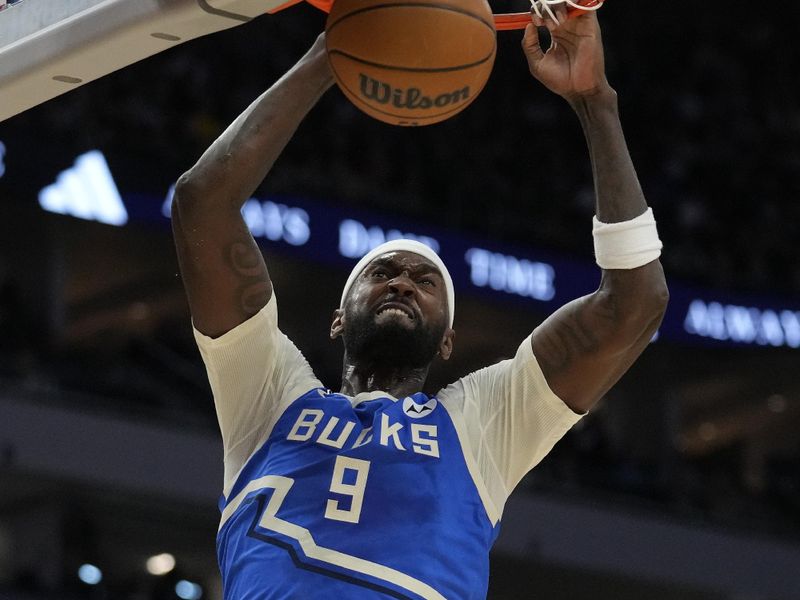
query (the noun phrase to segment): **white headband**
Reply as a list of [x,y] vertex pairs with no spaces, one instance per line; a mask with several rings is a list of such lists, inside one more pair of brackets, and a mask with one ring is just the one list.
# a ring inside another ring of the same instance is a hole
[[355,265],[348,278],[343,290],[339,308],[343,308],[348,293],[353,284],[369,263],[379,256],[392,252],[405,251],[420,255],[433,263],[440,271],[446,287],[449,315],[449,325],[452,329],[454,319],[455,297],[453,284],[451,276],[447,268],[439,256],[427,246],[415,240],[403,239],[397,239],[380,245],[368,253]]

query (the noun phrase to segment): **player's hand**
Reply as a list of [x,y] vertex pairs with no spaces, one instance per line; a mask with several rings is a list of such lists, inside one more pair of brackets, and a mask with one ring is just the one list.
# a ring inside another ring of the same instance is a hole
[[[544,19],[532,14],[532,23],[527,26],[522,43],[528,62],[531,74],[553,92],[571,101],[582,96],[591,95],[610,90],[605,71],[604,53],[600,28],[595,12],[587,12],[568,18],[565,3],[553,9],[561,24],[559,25],[549,17]],[[552,38],[551,46],[545,53],[540,44],[538,28],[544,26],[549,30]]]

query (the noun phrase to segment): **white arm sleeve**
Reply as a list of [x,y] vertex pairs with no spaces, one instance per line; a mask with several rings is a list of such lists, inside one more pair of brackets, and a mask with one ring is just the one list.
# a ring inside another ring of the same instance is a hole
[[531,339],[529,336],[520,346],[515,357],[468,375],[441,391],[438,396],[455,420],[462,420],[456,426],[462,439],[462,446],[473,454],[467,460],[473,460],[483,484],[499,516],[510,493],[526,473],[542,460],[555,444],[581,417],[564,404],[551,390],[532,351]]
[[321,386],[304,357],[292,342],[278,329],[275,294],[260,312],[219,338],[213,339],[194,329],[194,335],[205,365],[213,395],[224,447],[225,495],[229,491],[238,473],[255,450],[262,444],[285,409],[297,398],[310,390]]

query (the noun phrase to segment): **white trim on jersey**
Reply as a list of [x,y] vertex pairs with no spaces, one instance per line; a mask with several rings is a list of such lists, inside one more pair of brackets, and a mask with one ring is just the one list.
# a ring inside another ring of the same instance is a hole
[[328,548],[317,545],[308,529],[276,517],[278,511],[294,483],[294,479],[273,475],[269,475],[252,481],[233,499],[227,505],[223,511],[219,529],[223,527],[250,494],[261,490],[272,489],[273,493],[259,521],[259,527],[282,535],[296,541],[306,557],[383,581],[413,593],[426,600],[447,600],[440,593],[425,583],[406,574],[386,566]]
[[486,511],[488,519],[493,527],[499,522],[502,513],[492,500],[477,463],[473,455],[472,449],[469,445],[469,438],[463,418],[462,413],[450,409],[445,402],[438,403],[446,410],[456,431],[461,449],[467,468],[481,500]]

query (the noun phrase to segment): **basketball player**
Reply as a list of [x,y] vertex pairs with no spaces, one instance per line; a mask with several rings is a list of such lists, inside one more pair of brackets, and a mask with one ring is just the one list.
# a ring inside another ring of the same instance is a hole
[[[594,231],[597,262],[604,272],[598,291],[564,306],[521,342],[515,357],[470,374],[430,397],[421,392],[432,360],[449,358],[454,349],[454,289],[448,270],[436,254],[421,244],[400,240],[376,248],[356,265],[345,284],[329,335],[343,340],[344,360],[340,392],[325,389],[297,348],[277,327],[277,303],[263,258],[239,211],[263,179],[303,118],[333,82],[322,39],[282,78],[244,112],[178,182],[173,209],[175,239],[199,346],[213,391],[224,444],[225,479],[217,546],[226,600],[314,599],[481,599],[487,594],[489,551],[497,535],[504,503],[517,483],[614,384],[649,343],[662,318],[668,294],[659,259],[661,243],[635,174],[618,119],[616,95],[606,80],[600,30],[594,13],[568,20],[562,25],[536,18],[525,33],[523,45],[533,76],[568,102],[578,116],[587,138],[596,183],[597,209]],[[535,24],[551,28],[556,45],[543,53]]]

